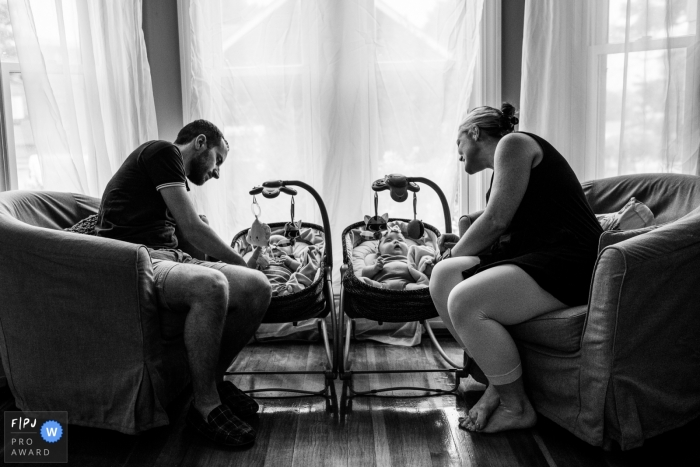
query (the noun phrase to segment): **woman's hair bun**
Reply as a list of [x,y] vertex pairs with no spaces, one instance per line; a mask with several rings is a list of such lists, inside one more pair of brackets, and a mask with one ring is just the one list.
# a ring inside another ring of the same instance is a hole
[[494,138],[499,138],[514,131],[514,127],[519,121],[515,115],[516,111],[515,107],[510,103],[504,102],[500,110],[496,108],[488,106],[481,106],[470,110],[466,118],[459,127],[459,134],[467,133],[470,137],[474,137],[474,133],[475,127],[479,129],[481,133]]
[[503,102],[505,103],[502,103],[501,110],[502,114],[510,120],[511,117],[515,116],[516,111],[515,107],[511,104],[507,102]]
[[511,104],[507,102],[504,102],[501,107],[501,113],[503,117],[502,124],[502,135],[512,132],[514,130],[514,126],[518,124],[519,120],[515,115],[516,111],[515,107]]

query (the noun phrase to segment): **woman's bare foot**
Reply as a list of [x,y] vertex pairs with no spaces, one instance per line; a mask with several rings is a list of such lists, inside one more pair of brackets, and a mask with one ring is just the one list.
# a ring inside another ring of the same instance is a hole
[[493,385],[489,385],[484,393],[476,404],[468,411],[468,417],[464,417],[460,418],[460,427],[464,428],[470,431],[480,431],[486,426],[490,416],[499,405],[500,403],[500,398]]
[[491,415],[485,427],[481,431],[487,433],[493,433],[507,430],[528,428],[534,426],[537,420],[537,415],[529,400],[525,399],[523,404],[514,404],[510,406],[506,405],[501,398],[501,402]]

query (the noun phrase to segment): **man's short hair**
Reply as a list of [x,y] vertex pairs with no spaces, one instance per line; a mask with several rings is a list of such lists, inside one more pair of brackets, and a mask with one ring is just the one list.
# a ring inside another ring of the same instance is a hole
[[202,134],[207,138],[207,148],[209,148],[220,145],[223,139],[227,150],[229,146],[221,131],[212,123],[206,120],[200,119],[192,122],[186,125],[180,130],[174,143],[182,145],[188,143],[198,136]]

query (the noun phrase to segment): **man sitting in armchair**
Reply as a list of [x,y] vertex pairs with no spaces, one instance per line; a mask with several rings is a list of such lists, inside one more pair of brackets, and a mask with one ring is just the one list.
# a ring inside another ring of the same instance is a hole
[[[163,312],[184,314],[184,339],[193,385],[194,399],[187,416],[188,423],[207,438],[228,445],[237,446],[253,443],[256,433],[243,419],[256,413],[259,405],[222,376],[230,363],[252,336],[258,327],[269,304],[271,295],[270,285],[262,273],[247,266],[243,258],[231,249],[197,214],[188,194],[188,181],[200,186],[212,178],[219,178],[220,168],[228,156],[228,144],[218,127],[205,120],[196,120],[181,129],[174,143],[163,141],[150,141],[136,148],[127,158],[107,185],[101,202],[96,228],[98,236],[146,245],[151,256],[158,303]],[[176,225],[195,248],[223,262],[200,261],[178,249],[178,240],[175,234]]]

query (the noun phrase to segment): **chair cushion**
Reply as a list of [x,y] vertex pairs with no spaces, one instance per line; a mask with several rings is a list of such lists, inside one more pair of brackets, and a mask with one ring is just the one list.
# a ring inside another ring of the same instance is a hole
[[528,321],[508,327],[515,340],[548,348],[561,352],[570,353],[577,352],[580,348],[580,343],[587,312],[588,305],[578,306],[554,311],[537,317]]

